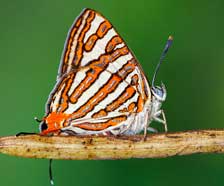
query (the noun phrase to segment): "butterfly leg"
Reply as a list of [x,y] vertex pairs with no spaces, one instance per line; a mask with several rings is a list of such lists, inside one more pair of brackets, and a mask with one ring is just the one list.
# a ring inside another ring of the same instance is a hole
[[144,132],[143,141],[146,141],[147,135],[147,124],[144,128]]
[[155,133],[158,133],[158,130],[152,127],[148,127],[147,130],[147,131]]
[[33,135],[38,134],[36,133],[24,132],[20,132],[16,134],[16,137],[20,136]]
[[143,141],[145,141],[147,136],[147,131],[155,133],[158,133],[158,130],[152,127],[145,126],[144,129],[144,134]]
[[[147,136],[147,132],[148,128],[152,128],[150,127],[149,126],[148,121],[146,124],[145,122],[144,131],[143,141],[146,141]],[[147,122],[148,120],[148,116],[146,120]],[[150,124],[150,121],[149,122]]]
[[[168,130],[167,123],[164,111],[163,110],[159,110],[159,111],[155,113],[154,118],[153,116],[154,121],[156,121],[163,124],[165,129],[165,132],[169,131]],[[162,118],[159,117],[162,116]]]

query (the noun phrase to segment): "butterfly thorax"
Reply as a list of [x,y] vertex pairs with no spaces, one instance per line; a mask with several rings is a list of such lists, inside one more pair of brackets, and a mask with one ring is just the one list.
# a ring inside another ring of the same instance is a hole
[[150,119],[152,119],[155,114],[159,111],[162,105],[162,101],[158,100],[155,96],[152,96],[151,107],[150,115]]
[[164,83],[163,85],[163,82],[161,86],[152,87],[151,90],[152,93],[151,104],[150,116],[149,117],[150,121],[155,120],[155,118],[161,114],[161,108],[162,104],[166,99],[167,94],[166,89]]

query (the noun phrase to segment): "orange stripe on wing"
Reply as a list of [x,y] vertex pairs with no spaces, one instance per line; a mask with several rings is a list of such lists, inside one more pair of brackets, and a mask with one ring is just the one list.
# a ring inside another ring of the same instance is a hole
[[87,123],[75,125],[73,126],[77,127],[87,130],[98,131],[106,129],[111,126],[115,126],[124,121],[128,119],[127,118],[126,116],[118,116],[120,117],[115,117],[111,119],[106,122],[96,123]]
[[97,33],[92,34],[88,39],[87,42],[86,42],[84,47],[87,52],[91,51],[95,45],[98,39],[99,39],[103,38],[112,27],[112,25],[107,21],[105,21],[101,23],[98,28],[96,32]]
[[93,114],[92,116],[93,118],[97,118],[107,116],[107,112],[106,111],[102,109],[103,110],[101,110],[98,112]]
[[85,49],[87,52],[91,51],[95,44],[98,38],[99,37],[95,34],[94,34],[90,36],[85,44]]
[[104,70],[108,65],[109,63],[114,61],[115,60],[119,57],[123,55],[125,55],[129,52],[126,47],[124,47],[113,51],[117,54],[107,55],[105,54],[100,56],[99,60],[92,61],[90,65],[89,64],[90,69],[87,73],[86,77],[82,80],[82,81],[76,88],[73,92],[70,97],[70,99],[72,103],[76,103],[78,99],[86,89],[88,89],[95,80],[99,77],[100,73],[104,71]]
[[[123,66],[116,74],[122,79],[124,80],[128,75],[129,74],[135,69],[135,66],[132,59],[130,60],[124,65]],[[101,117],[107,115],[107,111],[104,110],[106,109],[101,109],[101,110],[93,114],[93,117]],[[127,112],[127,108],[126,110],[124,109],[125,110],[121,110],[121,112]]]
[[125,64],[123,66],[118,72],[119,76],[123,78],[124,79],[126,79],[124,78],[128,76],[127,75],[131,73],[133,70],[134,72],[135,66],[136,68],[135,61],[133,58],[130,60]]
[[143,110],[144,106],[144,101],[141,95],[139,95],[137,103],[137,112],[141,112]]
[[119,107],[129,99],[134,96],[134,95],[136,92],[136,91],[133,87],[129,85],[119,97],[106,107],[106,111],[108,112],[113,111]]
[[[79,26],[80,26],[82,18],[81,20],[81,17],[80,17],[75,24],[71,30],[70,34],[69,34],[66,46],[67,46],[66,49],[66,51],[64,57],[64,64],[67,64],[68,62],[69,55],[71,50],[72,42],[73,44],[74,37],[77,31]],[[66,65],[64,67],[63,65],[63,70],[62,70],[64,73],[65,69],[64,69]]]
[[73,104],[77,102],[78,98],[82,95],[84,91],[90,87],[95,80],[96,80],[100,73],[100,72],[104,71],[103,70],[99,68],[97,69],[91,69],[85,74],[87,74],[85,78],[82,81],[75,89],[71,95],[70,98],[71,103],[73,103]]
[[108,31],[108,30],[112,28],[112,25],[108,22],[110,21],[105,20],[107,21],[105,21],[102,23],[100,25],[97,31],[97,34],[99,38],[103,38],[106,34]]
[[83,56],[83,45],[84,45],[83,41],[86,33],[89,29],[91,25],[91,23],[94,19],[95,17],[95,13],[94,11],[90,11],[90,13],[86,21],[86,24],[78,39],[77,48],[76,47],[75,58],[73,60],[73,65],[78,66]]
[[121,38],[117,35],[113,37],[108,43],[106,47],[106,52],[109,53],[115,49],[113,48],[117,47],[115,46],[122,43],[123,42]]
[[88,101],[82,106],[73,114],[72,119],[76,119],[82,117],[86,115],[101,101],[110,93],[115,90],[118,85],[122,80],[118,75],[114,74],[112,76],[102,88],[93,96],[92,96],[90,100]]
[[[67,108],[68,102],[68,98],[67,93],[69,90],[73,82],[75,74],[74,73],[70,73],[70,74],[66,76],[62,79],[61,78],[60,84],[51,96],[52,96],[52,101],[50,105],[49,104],[50,108],[50,112],[52,112],[53,106],[53,105],[56,106],[55,111],[63,111]],[[58,95],[56,94],[61,91],[60,101],[59,99],[58,103],[54,103],[55,99]]]
[[136,107],[136,103],[134,102],[133,102],[129,104],[128,109],[129,112],[134,112]]
[[64,112],[68,107],[68,92],[70,89],[74,80],[75,75],[76,74],[72,73],[66,78],[66,82],[65,83],[66,85],[62,93],[60,100],[61,103],[58,106],[58,111],[60,112]]
[[138,86],[138,84],[139,78],[137,74],[136,74],[132,76],[131,79],[131,85],[132,85],[135,86],[133,85]]

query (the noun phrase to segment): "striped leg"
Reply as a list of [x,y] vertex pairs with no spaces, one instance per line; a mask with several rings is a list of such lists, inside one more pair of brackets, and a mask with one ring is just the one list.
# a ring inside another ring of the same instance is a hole
[[148,127],[147,129],[149,132],[158,133],[158,130],[152,127]]
[[[149,126],[150,123],[152,122],[147,120],[149,119],[148,118],[149,114],[146,119],[146,121],[149,121],[147,122],[146,122],[144,128],[144,132],[143,141],[146,141],[147,135],[147,130]],[[149,124],[147,123],[149,122]]]

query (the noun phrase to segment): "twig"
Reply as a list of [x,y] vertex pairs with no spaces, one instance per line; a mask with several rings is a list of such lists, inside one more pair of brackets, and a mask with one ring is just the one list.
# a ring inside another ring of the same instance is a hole
[[82,160],[85,159],[116,159],[139,158],[156,158],[173,156],[178,155],[185,155],[197,153],[224,153],[224,130],[202,130],[198,131],[193,131],[172,133],[168,133],[148,135],[147,140],[143,141],[141,135],[135,136],[109,137],[95,136],[87,136],[83,137],[79,136],[70,136],[64,137],[60,136],[50,137],[35,135],[22,136],[18,137],[12,136],[0,138],[0,153],[17,156],[32,158],[66,159]]

